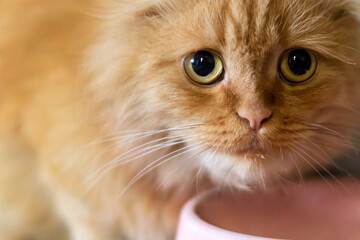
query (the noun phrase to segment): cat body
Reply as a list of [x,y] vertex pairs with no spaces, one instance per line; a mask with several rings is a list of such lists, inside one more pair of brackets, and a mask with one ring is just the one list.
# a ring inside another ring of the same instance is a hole
[[[203,189],[216,186],[238,188],[265,188],[278,183],[284,178],[295,178],[311,168],[324,168],[341,152],[350,148],[349,140],[353,130],[360,123],[359,38],[359,29],[352,2],[339,0],[302,1],[298,0],[215,1],[205,0],[163,0],[107,1],[94,15],[89,1],[53,1],[35,0],[30,2],[22,1],[0,2],[0,180],[0,239],[122,239],[157,240],[173,238],[180,209],[184,202]],[[224,67],[216,82],[204,85],[194,82],[184,69],[189,54],[204,50],[211,52]],[[284,73],[280,74],[282,56],[293,49],[307,49],[317,65],[313,75],[301,83],[287,81]]]

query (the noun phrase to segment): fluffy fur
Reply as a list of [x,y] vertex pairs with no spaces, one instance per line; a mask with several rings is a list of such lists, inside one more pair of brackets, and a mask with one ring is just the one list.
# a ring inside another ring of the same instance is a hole
[[[341,152],[351,147],[350,139],[354,128],[359,124],[360,83],[359,76],[359,24],[354,14],[354,2],[342,0],[158,0],[110,1],[97,5],[96,18],[90,16],[89,1],[53,1],[0,1],[0,222],[0,239],[131,239],[148,240],[172,239],[179,211],[185,201],[202,189],[214,186],[226,186],[238,188],[265,188],[285,178],[293,178],[311,168],[323,169]],[[224,60],[226,73],[223,81],[211,87],[200,87],[191,83],[184,74],[181,61],[187,55],[200,49],[211,49],[219,53]],[[315,77],[306,84],[292,86],[279,79],[278,67],[279,59],[284,51],[298,47],[310,49],[318,54],[319,68]],[[239,118],[238,111],[244,107],[252,111],[269,110],[274,114],[255,135],[243,119]]]

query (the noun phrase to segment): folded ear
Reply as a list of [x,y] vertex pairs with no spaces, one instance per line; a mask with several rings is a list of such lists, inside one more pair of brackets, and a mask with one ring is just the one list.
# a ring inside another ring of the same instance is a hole
[[353,1],[341,0],[338,2],[340,3],[334,4],[335,7],[332,13],[332,18],[335,22],[343,20],[349,17],[353,17],[356,15],[360,15],[360,5],[357,1]]
[[159,1],[146,1],[147,3],[147,5],[142,5],[143,8],[138,10],[135,14],[139,17],[151,18],[156,17],[158,18],[164,16],[165,12],[166,14],[166,9],[163,4]]
[[[176,7],[175,5],[180,5],[173,0],[136,0],[128,1],[123,0],[121,1],[117,1],[117,3],[121,5],[120,6],[121,11],[123,11],[128,14],[130,13],[134,16],[140,18],[161,18],[171,11],[172,11],[177,8]],[[181,1],[176,1],[176,2],[180,2]]]

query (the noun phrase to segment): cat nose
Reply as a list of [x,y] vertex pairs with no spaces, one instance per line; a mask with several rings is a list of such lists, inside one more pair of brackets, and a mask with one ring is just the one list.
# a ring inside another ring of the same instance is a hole
[[246,109],[241,109],[237,112],[240,117],[248,122],[250,127],[253,131],[259,131],[262,127],[263,123],[270,119],[272,115],[272,111],[270,110],[265,109],[261,110],[252,110],[248,109],[244,108]]

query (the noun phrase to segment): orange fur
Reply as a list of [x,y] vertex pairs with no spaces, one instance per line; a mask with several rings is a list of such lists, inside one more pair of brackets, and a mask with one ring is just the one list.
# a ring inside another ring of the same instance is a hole
[[[359,40],[359,24],[353,13],[355,6],[350,0],[258,0],[254,1],[226,0],[222,1],[198,0],[159,0],[109,1],[103,4],[97,20],[85,13],[92,12],[88,1],[54,1],[0,1],[0,212],[0,239],[25,239],[32,237],[39,239],[171,239],[181,205],[197,192],[197,180],[202,188],[223,185],[239,188],[266,187],[285,177],[293,177],[298,171],[330,164],[333,158],[349,147],[347,140],[360,121]],[[200,87],[190,82],[184,74],[181,62],[186,55],[202,49],[211,49],[219,53],[224,60],[226,73],[223,81],[211,87]],[[283,51],[298,47],[311,49],[319,55],[319,68],[315,77],[305,85],[289,86],[278,77],[278,61]],[[270,109],[274,114],[257,134],[251,133],[246,122],[235,114],[243,106],[253,109]],[[135,147],[150,147],[160,143],[170,143],[171,137],[179,142],[146,154]],[[138,173],[147,173],[136,181],[132,181]]]

